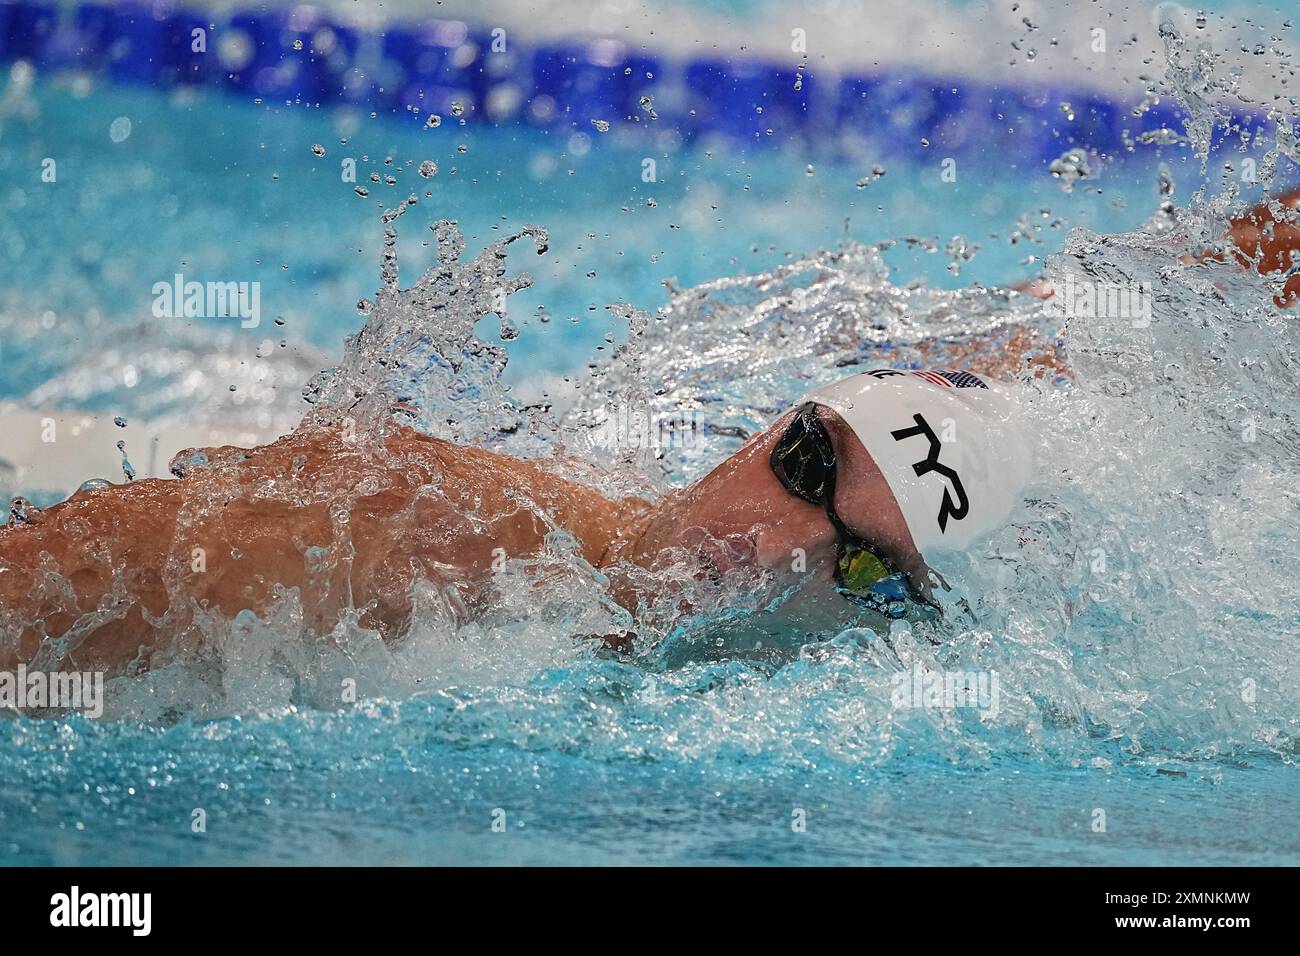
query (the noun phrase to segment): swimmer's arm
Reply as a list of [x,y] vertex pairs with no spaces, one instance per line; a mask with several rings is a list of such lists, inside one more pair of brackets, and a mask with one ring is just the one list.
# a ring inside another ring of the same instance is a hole
[[[208,449],[214,465],[180,480],[149,480],[80,491],[58,505],[32,513],[27,522],[0,527],[0,667],[38,660],[44,665],[119,673],[132,665],[145,666],[155,652],[169,653],[188,646],[198,650],[209,631],[196,621],[208,613],[227,620],[246,609],[260,615],[276,600],[280,588],[299,588],[305,623],[317,626],[339,611],[338,593],[348,594],[348,574],[362,581],[376,558],[375,532],[359,521],[354,556],[347,570],[310,578],[303,553],[309,546],[331,546],[335,536],[328,503],[305,496],[293,503],[275,500],[258,487],[264,483],[283,482],[300,461],[305,474],[326,482],[333,457],[329,442],[290,438],[259,449]],[[377,598],[371,626],[379,626],[385,607]]]
[[598,566],[631,518],[649,506],[634,500],[618,503],[531,464],[476,448],[460,448],[407,430],[388,436],[383,449],[365,448],[318,428],[301,431],[260,449],[209,449],[212,465],[179,480],[149,480],[77,493],[67,501],[35,514],[30,523],[0,527],[0,668],[32,659],[43,639],[71,635],[65,655],[81,669],[117,671],[134,661],[147,662],[154,651],[170,651],[180,635],[200,640],[208,630],[194,625],[196,617],[209,612],[227,620],[246,609],[260,616],[288,589],[297,589],[305,625],[310,632],[327,635],[345,607],[359,608],[361,624],[389,637],[402,631],[409,617],[412,584],[429,581],[457,606],[472,606],[498,558],[536,555],[551,527],[561,526],[575,534],[585,559]]
[[[1232,221],[1226,236],[1236,247],[1234,258],[1244,269],[1255,269],[1264,275],[1293,268],[1293,253],[1300,251],[1300,218],[1279,220],[1267,204],[1261,204],[1246,215]],[[1047,374],[1069,377],[1071,373],[1061,346],[1045,339],[1033,329],[1015,327],[1008,333],[997,331],[990,336],[1008,335],[1005,350],[990,352],[976,339],[966,346],[962,367],[993,378],[1010,379],[1028,369],[1037,377]],[[1041,276],[1017,285],[1014,291],[1044,299],[1052,298],[1053,287]],[[1300,273],[1289,277],[1275,303],[1283,307],[1294,305],[1300,298]],[[1300,189],[1279,198],[1278,202],[1288,210],[1300,210]],[[1225,259],[1222,254],[1207,255],[1203,258]],[[1185,257],[1184,262],[1195,262],[1195,257]]]
[[[1233,221],[1227,235],[1237,248],[1234,257],[1242,267],[1266,274],[1290,269],[1293,264],[1293,253],[1300,250],[1300,216],[1295,216],[1294,211],[1300,208],[1300,189],[1281,197],[1278,201],[1293,218],[1278,219],[1268,204],[1262,204],[1244,216]],[[1300,298],[1300,273],[1289,277],[1276,301],[1279,306],[1291,306]]]
[[[947,367],[969,371],[997,381],[1012,381],[1027,372],[1038,378],[1058,376],[1068,378],[1073,374],[1066,361],[1061,345],[1032,328],[1022,325],[1011,325],[959,342],[924,341],[917,344],[920,361],[930,367]],[[931,353],[937,353],[933,359]]]

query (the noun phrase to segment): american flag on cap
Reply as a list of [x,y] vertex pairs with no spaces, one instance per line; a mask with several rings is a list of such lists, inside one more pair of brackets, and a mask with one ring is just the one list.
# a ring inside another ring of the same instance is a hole
[[971,372],[942,369],[943,370],[914,370],[909,373],[933,384],[944,387],[968,388],[972,387],[983,388],[988,387],[984,381]]

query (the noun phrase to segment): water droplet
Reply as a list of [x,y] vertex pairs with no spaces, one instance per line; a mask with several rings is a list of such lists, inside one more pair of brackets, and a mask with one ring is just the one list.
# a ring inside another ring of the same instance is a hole
[[211,463],[209,458],[205,451],[195,450],[186,457],[184,452],[177,454],[169,464],[169,471],[174,477],[183,478],[196,469],[209,467]]
[[9,510],[9,523],[13,525],[22,524],[29,524],[35,521],[41,510],[35,506],[26,498],[19,496],[12,499]]
[[604,133],[609,131],[610,127],[610,123],[608,121],[601,119],[591,119],[591,125],[597,129],[597,131]]
[[438,166],[436,162],[426,159],[419,164],[418,173],[422,178],[432,178],[438,171]]
[[440,126],[442,121],[440,115],[434,114],[428,117],[425,124],[427,128],[436,128]]
[[110,140],[115,143],[120,143],[124,141],[131,135],[132,127],[132,123],[129,117],[124,116],[120,116],[112,121],[109,130]]
[[1093,174],[1087,152],[1079,148],[1072,148],[1050,163],[1049,170],[1052,176],[1060,181],[1062,190],[1068,193],[1072,191],[1075,182],[1082,179],[1090,178]]
[[123,428],[127,426],[127,419],[122,416],[115,416],[113,420],[114,424],[118,427]]
[[314,144],[311,146],[311,150],[317,157],[322,157],[326,155],[326,148],[321,144]]

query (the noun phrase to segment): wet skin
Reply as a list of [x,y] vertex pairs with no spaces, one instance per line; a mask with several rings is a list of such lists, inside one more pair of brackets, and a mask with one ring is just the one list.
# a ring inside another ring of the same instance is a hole
[[[565,527],[580,541],[584,558],[596,565],[647,507],[643,501],[614,502],[529,462],[436,440],[408,430],[395,431],[376,446],[346,441],[335,431],[310,426],[259,449],[209,449],[212,464],[177,480],[150,480],[80,492],[25,524],[0,527],[0,668],[34,659],[42,637],[72,633],[62,666],[118,672],[136,661],[138,668],[179,646],[198,648],[204,637],[196,619],[208,612],[229,619],[245,608],[261,615],[285,588],[299,589],[308,628],[327,634],[347,605],[361,609],[360,623],[393,637],[410,616],[412,584],[427,581],[458,616],[469,616],[483,599],[497,547],[513,557],[537,553],[552,526]],[[52,588],[46,569],[57,572],[67,584]],[[346,526],[337,509],[349,498]]]

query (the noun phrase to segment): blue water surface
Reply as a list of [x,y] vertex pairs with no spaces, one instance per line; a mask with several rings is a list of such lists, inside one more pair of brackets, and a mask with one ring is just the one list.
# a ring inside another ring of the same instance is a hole
[[[26,393],[75,356],[53,353],[43,332],[55,328],[72,336],[84,324],[154,322],[227,332],[235,320],[152,320],[153,284],[181,273],[188,279],[261,282],[263,313],[285,320],[283,327],[238,330],[251,354],[268,334],[334,354],[359,323],[354,303],[377,288],[381,209],[415,193],[424,219],[452,218],[462,224],[471,250],[524,223],[540,223],[552,233],[550,253],[526,263],[536,287],[510,300],[523,334],[511,347],[510,381],[584,367],[614,325],[603,307],[622,300],[650,310],[667,302],[666,280],[684,287],[721,276],[753,273],[845,240],[898,243],[885,256],[903,281],[924,281],[944,287],[1012,284],[1031,277],[1074,224],[1115,231],[1136,227],[1155,211],[1157,162],[1170,163],[1184,197],[1200,182],[1196,162],[1149,145],[1066,193],[1043,165],[990,155],[959,160],[954,181],[943,179],[942,154],[924,166],[842,157],[828,142],[824,156],[801,149],[665,149],[659,140],[517,126],[459,125],[450,115],[438,129],[354,111],[273,104],[204,89],[171,93],[38,81],[28,106],[5,117],[1,150],[0,291],[6,305],[6,366],[0,399]],[[402,232],[403,265],[411,279],[433,262],[417,227]],[[945,249],[954,236],[979,249],[953,273]],[[115,143],[109,132],[119,118],[130,119],[128,136]],[[656,183],[642,182],[644,159],[656,159]],[[416,173],[425,158],[440,166],[431,180]],[[57,182],[40,179],[47,158],[56,162]],[[343,179],[344,162],[355,162],[355,182]]]
[[[460,742],[444,708],[411,701],[348,715],[294,714],[158,729],[104,724],[9,721],[0,737],[0,759],[7,771],[0,792],[0,851],[6,864],[406,864],[549,863],[553,864],[1200,865],[1294,865],[1300,857],[1300,838],[1294,830],[1295,771],[1268,758],[1167,768],[1074,766],[1045,754],[1002,753],[982,766],[961,765],[921,751],[876,767],[774,765],[763,758],[653,761],[593,759],[577,749],[521,748],[485,740]],[[204,811],[203,832],[195,832],[196,809]]]

